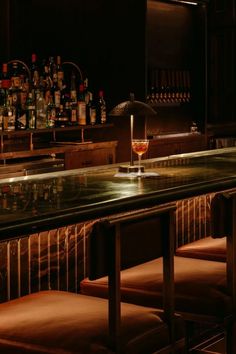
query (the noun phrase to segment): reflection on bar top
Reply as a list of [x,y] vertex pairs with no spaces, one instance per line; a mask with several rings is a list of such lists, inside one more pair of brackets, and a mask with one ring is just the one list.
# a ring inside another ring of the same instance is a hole
[[145,172],[157,172],[158,175],[142,178],[126,177],[128,178],[115,177],[120,164],[108,165],[47,173],[35,175],[18,177],[0,180],[0,233],[11,237],[22,234],[38,232],[49,227],[57,227],[73,222],[89,220],[103,216],[169,202],[217,191],[236,187],[236,147],[176,155],[148,160],[142,162],[145,166]]

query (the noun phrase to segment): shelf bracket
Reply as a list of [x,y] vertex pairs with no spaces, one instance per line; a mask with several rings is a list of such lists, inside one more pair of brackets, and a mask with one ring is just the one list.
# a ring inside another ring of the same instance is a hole
[[30,151],[33,151],[34,147],[33,144],[33,134],[31,131],[29,136],[30,140],[30,143],[29,141],[30,147]]
[[1,136],[1,153],[5,152],[4,151],[4,138],[2,134]]

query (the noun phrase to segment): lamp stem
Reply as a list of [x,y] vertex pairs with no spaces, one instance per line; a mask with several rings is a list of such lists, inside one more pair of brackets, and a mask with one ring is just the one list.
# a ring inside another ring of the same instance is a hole
[[130,118],[130,149],[131,147],[130,156],[130,165],[133,166],[133,153],[132,148],[133,132],[133,123],[134,117],[131,113]]

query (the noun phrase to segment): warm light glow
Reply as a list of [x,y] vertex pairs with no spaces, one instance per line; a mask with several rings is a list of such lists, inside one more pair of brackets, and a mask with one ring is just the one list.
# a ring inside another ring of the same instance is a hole
[[198,3],[196,2],[187,1],[181,0],[174,0],[177,2],[191,5],[198,5]]

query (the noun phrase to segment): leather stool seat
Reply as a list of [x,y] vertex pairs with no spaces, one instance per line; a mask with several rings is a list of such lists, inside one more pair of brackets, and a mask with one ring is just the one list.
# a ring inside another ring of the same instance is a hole
[[218,238],[213,238],[210,236],[205,238],[189,243],[177,248],[175,253],[178,256],[194,258],[210,260],[224,262],[226,261],[226,237]]
[[[5,354],[30,353],[56,353],[54,354],[79,353],[83,354],[92,353],[115,353],[109,349],[106,333],[108,330],[107,318],[108,314],[108,302],[104,299],[60,291],[53,291],[42,291],[0,304],[0,312],[1,316],[0,327],[0,351]],[[122,353],[132,353],[145,354],[153,352],[169,344],[169,331],[167,326],[161,319],[162,311],[151,308],[122,303],[121,307],[122,319],[121,333],[122,347]],[[181,319],[177,316],[177,329],[183,328]]]
[[[218,262],[205,260],[181,257],[175,256],[174,260],[175,276],[175,307],[178,312],[185,312],[212,316],[223,317],[231,312],[231,302],[226,290],[226,264],[222,262]],[[146,306],[158,307],[162,305],[162,257],[139,265],[135,266],[121,272],[121,295],[123,301],[129,302]],[[101,297],[107,297],[107,276],[93,281],[85,279],[81,282],[81,293]]]

